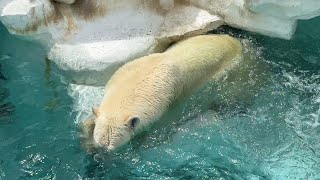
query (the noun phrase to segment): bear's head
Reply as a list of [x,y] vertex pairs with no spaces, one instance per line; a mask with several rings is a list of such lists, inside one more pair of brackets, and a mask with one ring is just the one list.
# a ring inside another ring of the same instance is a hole
[[123,145],[128,143],[134,136],[137,132],[141,125],[140,122],[140,118],[138,115],[130,114],[108,114],[108,115],[100,113],[97,108],[93,108],[93,112],[96,116],[95,121],[94,119],[95,124],[93,132],[93,140],[96,147],[104,149],[108,151],[113,151],[117,149]]

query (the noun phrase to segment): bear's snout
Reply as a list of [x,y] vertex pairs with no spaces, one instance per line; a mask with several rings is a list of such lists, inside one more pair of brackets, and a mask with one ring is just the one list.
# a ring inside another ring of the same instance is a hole
[[112,138],[114,135],[110,133],[110,128],[102,128],[96,127],[94,130],[93,137],[95,144],[97,148],[101,148],[108,151],[112,151],[116,149],[116,145],[114,143]]
[[101,148],[108,151],[108,152],[112,151],[116,149],[116,146],[112,143],[111,142],[110,138],[108,138],[108,135],[96,135],[98,136],[94,136],[94,140],[97,148]]
[[130,141],[133,132],[129,131],[127,127],[118,127],[106,125],[96,124],[93,134],[93,138],[94,142],[96,148],[101,148],[108,151],[109,152],[114,151],[121,147],[123,145]]
[[109,133],[108,131],[106,132],[102,130],[101,129],[96,127],[94,130],[93,137],[94,141],[96,146],[100,148],[107,148],[109,146],[110,142]]

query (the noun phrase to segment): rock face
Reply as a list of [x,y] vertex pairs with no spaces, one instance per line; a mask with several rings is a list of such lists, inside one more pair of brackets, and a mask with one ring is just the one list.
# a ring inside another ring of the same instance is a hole
[[[93,22],[86,22],[86,26],[81,27],[81,31],[73,35],[68,41],[55,44],[50,50],[48,57],[56,62],[57,65],[66,72],[67,79],[72,79],[75,83],[86,84],[104,85],[107,79],[119,66],[128,61],[154,52],[159,52],[166,48],[171,41],[175,41],[184,37],[204,33],[221,25],[223,22],[220,17],[214,16],[203,10],[193,7],[182,6],[175,7],[173,11],[168,12],[165,16],[150,10],[145,10],[143,14],[138,10],[127,8],[104,18],[99,19]],[[196,17],[200,20],[195,20]]]
[[[278,37],[286,39],[290,39],[294,33],[296,28],[296,20],[288,18],[281,18],[274,16],[257,12],[251,11],[250,7],[250,0],[191,0],[191,3],[196,6],[206,10],[212,14],[216,14],[221,16],[225,22],[227,24],[234,27],[274,37]],[[260,1],[258,0],[251,0],[254,1]]]
[[64,71],[67,78],[72,82],[80,84],[86,84],[103,85],[110,76],[119,66],[128,61],[150,53],[163,51],[171,42],[190,36],[202,34],[223,24],[222,19],[216,15],[212,15],[206,11],[196,7],[187,5],[179,2],[168,0],[134,0],[130,1],[122,0],[98,0],[94,1],[88,0],[84,0],[72,2],[62,1],[32,0],[15,0],[4,5],[1,15],[1,20],[11,33],[21,35],[25,38],[39,41],[47,47],[49,52],[48,58],[53,61]]
[[276,0],[249,0],[248,2],[248,6],[251,11],[258,13],[276,17],[283,19],[309,19],[320,15],[320,1],[318,0],[280,0],[282,1]]

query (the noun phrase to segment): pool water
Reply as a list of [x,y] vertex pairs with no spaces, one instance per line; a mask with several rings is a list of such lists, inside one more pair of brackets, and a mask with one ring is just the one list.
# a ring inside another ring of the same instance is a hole
[[[267,37],[225,27],[220,28],[214,32],[231,34],[248,40],[256,46],[256,53],[260,60],[266,63],[271,72],[269,85],[261,90],[252,105],[248,107],[245,113],[237,113],[237,110],[231,110],[221,113],[210,110],[202,112],[194,108],[176,116],[179,123],[172,122],[169,126],[156,129],[142,135],[117,153],[104,155],[97,158],[86,154],[80,147],[78,129],[80,109],[76,109],[74,100],[70,95],[70,86],[64,82],[57,68],[46,59],[46,51],[37,44],[21,40],[14,36],[8,34],[4,27],[0,26],[0,63],[1,67],[0,90],[0,179],[131,179],[291,179],[320,179],[320,42],[320,17],[299,23],[297,32],[293,39],[289,41]],[[185,121],[181,121],[186,116],[192,117]]]

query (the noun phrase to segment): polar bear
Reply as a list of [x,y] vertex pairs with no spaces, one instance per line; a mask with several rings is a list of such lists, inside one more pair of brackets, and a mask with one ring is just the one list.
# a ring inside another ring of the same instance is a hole
[[84,136],[86,141],[91,141],[87,144],[110,151],[114,151],[130,141],[134,136],[147,129],[158,120],[168,109],[171,104],[181,98],[191,94],[198,90],[211,80],[216,80],[223,77],[229,71],[233,69],[243,61],[243,48],[240,41],[227,35],[202,35],[193,37],[178,43],[163,53],[157,53],[142,57],[132,61],[119,68],[111,78],[107,84],[105,95],[99,107],[94,109],[95,118],[84,124],[83,128],[87,135]]

